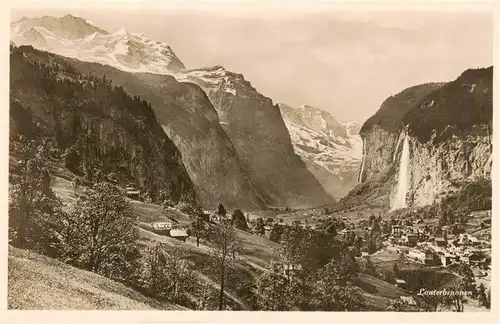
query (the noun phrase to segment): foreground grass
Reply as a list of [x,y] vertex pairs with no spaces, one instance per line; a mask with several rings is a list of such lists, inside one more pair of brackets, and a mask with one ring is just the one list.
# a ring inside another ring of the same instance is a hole
[[162,303],[146,297],[124,285],[101,276],[97,274],[76,268],[54,259],[25,250],[19,249],[9,246],[8,269],[8,309],[80,310],[149,310],[153,309],[178,310],[183,308],[174,305]]

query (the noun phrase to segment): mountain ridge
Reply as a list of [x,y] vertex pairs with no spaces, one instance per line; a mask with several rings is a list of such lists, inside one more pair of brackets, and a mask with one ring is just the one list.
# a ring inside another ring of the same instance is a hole
[[[438,203],[459,190],[468,183],[491,179],[492,157],[492,93],[493,67],[478,69],[468,69],[454,80],[447,83],[429,83],[410,87],[384,101],[377,113],[365,122],[361,130],[363,141],[363,157],[358,184],[341,203],[345,207],[353,204],[368,203],[386,209],[393,207],[400,198],[396,206],[417,207]],[[405,186],[398,186],[401,178],[408,182]],[[407,172],[407,177],[399,178],[400,172]],[[398,194],[398,188],[404,188],[406,192]],[[407,165],[407,171],[401,169],[401,165]],[[401,162],[402,156],[406,156],[407,161]],[[401,145],[405,139],[408,145]]]
[[306,105],[296,108],[280,103],[280,110],[291,137],[295,152],[302,158],[308,169],[331,195],[338,199],[346,195],[357,183],[357,175],[361,163],[362,145],[360,136],[354,132],[361,126],[355,122],[351,122],[346,125],[338,122],[326,111]]
[[43,137],[52,138],[58,148],[75,157],[68,166],[74,173],[83,174],[89,181],[104,176],[122,185],[132,181],[146,194],[154,200],[162,190],[166,191],[172,201],[195,201],[196,197],[191,180],[182,162],[180,152],[158,123],[150,104],[138,97],[131,97],[123,89],[112,84],[109,79],[81,74],[58,55],[37,50],[30,46],[11,47],[10,60],[11,73],[10,84],[10,128],[11,142],[21,135],[29,139]]
[[[116,33],[103,35],[98,33],[92,33],[85,38],[91,43],[90,48],[98,40],[112,40],[104,42],[108,46],[99,51],[84,51],[86,45],[83,40],[78,41],[78,52],[70,41],[60,48],[45,49],[54,53],[88,62],[94,62],[111,66],[123,71],[130,72],[154,73],[160,75],[172,75],[181,83],[195,83],[204,90],[218,115],[218,122],[228,137],[229,146],[233,145],[239,161],[234,163],[236,169],[241,168],[257,194],[256,199],[273,206],[309,207],[335,201],[307,169],[305,164],[294,152],[290,137],[277,105],[273,104],[272,100],[258,92],[242,74],[229,71],[220,65],[216,66],[186,70],[181,61],[174,70],[164,63],[171,62],[170,57],[177,58],[169,46],[161,43],[162,48],[168,49],[168,55],[158,55],[157,51],[152,56],[145,58],[146,63],[129,61],[135,57],[131,53],[129,44],[123,44],[122,39],[132,38],[140,44],[149,44],[154,42],[138,34],[132,34],[124,29]],[[192,147],[185,145],[186,151],[184,155],[192,153]],[[175,132],[168,132],[170,137],[175,138]],[[108,56],[110,51],[114,51],[111,60]],[[159,91],[159,87],[150,84],[150,86]],[[68,50],[74,51],[68,54]]]

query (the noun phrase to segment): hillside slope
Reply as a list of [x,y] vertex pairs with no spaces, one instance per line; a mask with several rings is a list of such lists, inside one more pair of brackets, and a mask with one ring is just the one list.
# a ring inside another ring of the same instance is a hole
[[[139,242],[143,252],[157,244],[161,244],[164,251],[168,253],[174,249],[187,258],[196,281],[190,289],[190,293],[200,290],[210,295],[210,309],[217,309],[217,298],[219,277],[214,269],[214,248],[211,243],[201,240],[199,248],[194,237],[190,237],[184,242],[169,237],[156,234],[152,231],[151,222],[173,220],[184,228],[188,228],[193,220],[189,216],[176,210],[163,210],[162,206],[154,204],[145,203],[134,200],[129,200],[132,205],[134,213],[137,217],[140,237]],[[237,237],[240,244],[240,249],[236,259],[228,264],[225,293],[229,306],[235,310],[248,310],[252,308],[252,294],[249,290],[255,277],[267,268],[279,245],[260,236],[236,230]],[[75,197],[69,181],[63,178],[55,177],[52,183],[54,191],[64,202],[72,202]],[[80,190],[84,190],[83,186]]]
[[10,136],[13,141],[21,135],[29,137],[44,137],[53,139],[57,147],[63,150],[72,151],[74,158],[72,164],[73,171],[82,173],[89,180],[99,176],[114,176],[121,185],[132,181],[153,199],[163,189],[169,193],[173,201],[196,199],[192,182],[182,163],[180,153],[174,144],[166,135],[156,120],[150,104],[137,97],[132,98],[123,89],[112,85],[109,79],[86,76],[77,72],[56,55],[38,51],[30,47],[11,47],[10,63],[11,71],[10,85],[11,121]]
[[172,76],[153,74],[124,72],[109,66],[94,63],[84,62],[73,59],[61,58],[81,73],[90,73],[99,77],[105,76],[118,85],[122,86],[130,94],[144,98],[150,102],[156,117],[165,132],[173,141],[182,154],[182,160],[194,184],[200,203],[206,208],[214,208],[220,203],[230,208],[257,209],[262,208],[269,201],[258,192],[242,167],[239,157],[233,144],[219,123],[219,116],[204,92],[196,85],[189,83],[179,83]]
[[158,301],[146,297],[128,287],[94,273],[75,268],[57,260],[25,250],[9,247],[8,268],[8,309],[79,310],[150,310],[154,309],[177,310],[183,309],[175,305],[159,303]]
[[206,92],[218,113],[221,124],[236,148],[244,169],[260,192],[270,197],[274,205],[281,206],[304,207],[319,205],[335,201],[307,169],[304,163],[294,151],[290,137],[278,105],[273,103],[272,99],[259,92],[242,74],[229,71],[220,65],[212,67],[190,70],[175,76],[178,80],[196,83]]

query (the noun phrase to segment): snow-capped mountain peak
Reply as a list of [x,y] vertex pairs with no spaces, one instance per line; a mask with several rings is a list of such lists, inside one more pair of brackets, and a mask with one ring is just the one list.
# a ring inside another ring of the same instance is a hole
[[79,59],[83,61],[95,62],[112,66],[125,71],[134,72],[148,72],[162,74],[168,74],[177,73],[185,69],[183,64],[173,51],[169,45],[151,40],[143,34],[133,33],[124,28],[112,33],[103,30],[86,20],[72,15],[66,15],[59,18],[47,16],[40,18],[23,18],[11,24],[11,41],[18,45],[29,45],[58,54]]
[[279,107],[292,141],[295,153],[301,157],[310,172],[316,177],[326,190],[336,198],[340,198],[356,185],[358,172],[362,157],[362,141],[356,130],[357,122],[347,123],[339,123],[326,111],[307,105],[303,105],[296,108],[280,103]]
[[[132,33],[127,30],[128,29],[122,28],[111,34],[113,36],[123,38],[130,38],[132,37]],[[133,36],[139,36],[140,38],[140,34],[138,34],[136,35]]]
[[48,16],[44,16],[40,18],[30,18],[24,17],[19,20],[12,23],[11,26],[12,29],[11,36],[20,36],[25,32],[35,27],[43,28],[48,31],[61,38],[72,40],[81,39],[95,32],[103,34],[107,34],[107,32],[90,23],[82,18],[69,14],[59,18]]
[[340,123],[345,126],[348,134],[349,135],[359,135],[360,130],[363,124],[357,121],[351,121],[349,122]]

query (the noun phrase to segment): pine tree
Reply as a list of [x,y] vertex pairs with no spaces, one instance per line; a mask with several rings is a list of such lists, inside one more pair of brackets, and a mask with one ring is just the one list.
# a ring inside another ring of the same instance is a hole
[[239,209],[237,209],[233,212],[232,217],[232,222],[235,228],[246,231],[249,229],[245,218],[243,212]]
[[486,294],[484,285],[481,283],[478,288],[478,300],[481,305],[486,307],[489,308],[488,302],[488,298]]
[[219,204],[218,207],[217,213],[221,218],[225,217],[227,213],[225,207],[221,204]]

